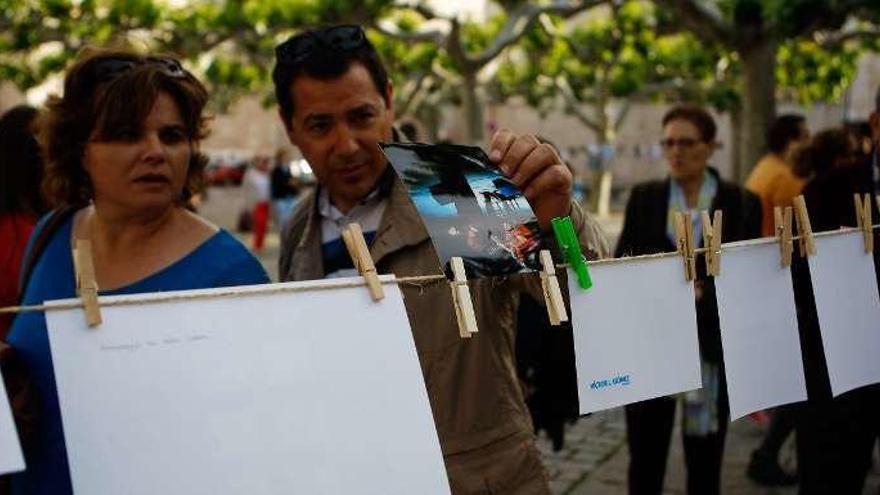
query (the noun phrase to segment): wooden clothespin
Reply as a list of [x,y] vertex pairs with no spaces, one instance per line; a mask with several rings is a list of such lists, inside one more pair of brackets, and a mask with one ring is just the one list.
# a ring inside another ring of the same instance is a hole
[[780,244],[781,263],[783,267],[789,267],[791,264],[793,248],[792,235],[792,207],[780,207],[776,206],[774,210],[775,231]]
[[680,212],[675,214],[674,219],[678,241],[678,249],[684,260],[685,274],[686,280],[691,281],[695,280],[696,276],[696,272],[695,249],[693,239],[693,228],[690,215],[685,212]]
[[794,209],[797,221],[799,241],[799,251],[801,255],[805,257],[811,255],[815,255],[816,251],[814,237],[805,201],[802,194],[794,198]]
[[462,338],[470,338],[472,334],[478,331],[475,313],[462,258],[458,257],[453,257],[450,261],[454,279],[451,283],[452,295],[456,313],[460,336]]
[[556,268],[549,250],[543,250],[539,253],[543,269],[540,273],[545,302],[549,318],[551,325],[557,326],[563,322],[568,321],[568,317],[565,306],[556,272]]
[[706,264],[707,274],[714,277],[720,275],[721,242],[722,240],[722,211],[717,209],[714,213],[714,221],[710,217],[707,211],[701,212],[701,216],[703,228],[704,247],[706,248],[705,258]]
[[871,203],[871,199],[869,193],[862,196],[858,194],[854,194],[855,211],[857,220],[858,227],[863,231],[865,248],[866,253],[873,253],[873,225]]
[[90,327],[95,327],[103,323],[98,300],[98,287],[95,274],[91,244],[88,240],[77,239],[73,252],[74,266],[77,291],[84,307],[87,325]]
[[343,240],[358,272],[365,280],[372,299],[375,302],[382,300],[385,296],[377,271],[374,264],[365,240],[362,229],[358,223],[351,223],[342,232]]

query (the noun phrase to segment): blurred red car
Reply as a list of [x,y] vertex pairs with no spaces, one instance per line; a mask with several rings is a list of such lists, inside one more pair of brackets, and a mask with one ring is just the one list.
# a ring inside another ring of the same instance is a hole
[[207,184],[216,186],[237,185],[241,185],[244,174],[247,167],[247,162],[241,162],[232,164],[220,162],[209,162],[205,170],[205,179]]

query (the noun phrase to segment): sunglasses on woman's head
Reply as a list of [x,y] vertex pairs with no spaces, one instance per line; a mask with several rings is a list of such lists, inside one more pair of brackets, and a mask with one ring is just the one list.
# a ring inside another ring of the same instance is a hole
[[285,41],[276,47],[276,59],[279,64],[288,65],[297,65],[307,58],[318,48],[330,48],[342,51],[348,51],[360,49],[368,43],[363,29],[360,25],[338,25],[298,34]]
[[170,57],[147,57],[143,59],[135,59],[124,57],[111,57],[107,58],[103,58],[95,62],[95,74],[96,82],[106,82],[114,79],[122,74],[127,72],[135,67],[143,65],[154,65],[166,76],[174,78],[181,78],[186,77],[188,73],[182,66],[178,60]]

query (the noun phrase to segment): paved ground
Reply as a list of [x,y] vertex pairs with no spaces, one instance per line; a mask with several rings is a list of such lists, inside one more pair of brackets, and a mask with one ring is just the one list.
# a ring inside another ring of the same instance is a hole
[[603,470],[602,466],[606,465],[618,452],[625,449],[625,425],[621,408],[597,413],[588,417],[581,418],[567,429],[565,448],[558,452],[553,452],[550,441],[546,438],[539,438],[538,446],[542,453],[546,467],[551,478],[553,493],[559,494],[584,493],[575,490],[587,483],[592,475]]
[[[571,434],[566,437],[567,446],[564,452],[545,456],[548,468],[554,478],[554,493],[576,495],[617,495],[626,493],[626,472],[629,457],[625,443],[625,430],[621,409],[616,409],[591,417],[582,419],[572,427]],[[750,453],[760,440],[764,429],[747,419],[732,423],[727,440],[722,477],[723,493],[739,495],[753,494],[782,495],[796,494],[796,489],[767,489],[751,483],[744,474]],[[665,494],[685,494],[685,475],[680,437],[680,430],[675,429],[667,469]],[[602,457],[598,463],[579,463],[574,466],[569,464],[568,459],[588,457],[586,451]],[[783,450],[783,463],[791,468],[794,462],[793,446],[790,441]]]
[[[552,484],[553,492],[558,495],[626,495],[626,474],[628,455],[625,443],[625,426],[621,408],[582,418],[567,429],[565,449],[553,453],[549,440],[542,438],[538,440]],[[730,426],[726,446],[722,475],[722,494],[727,495],[796,495],[796,488],[770,489],[753,484],[744,474],[751,450],[757,446],[763,434],[763,428],[748,419],[741,419]],[[200,209],[202,214],[224,228],[233,232],[237,215],[243,204],[239,188],[211,189]],[[677,427],[673,434],[673,440],[668,463],[664,495],[685,495],[685,474],[680,432]],[[279,249],[279,238],[275,226],[270,226],[270,234],[259,257],[273,281],[277,281],[277,261]],[[880,495],[880,460],[875,460],[874,467],[866,484],[864,495]],[[622,217],[616,215],[600,221],[612,245],[620,232]],[[793,445],[790,438],[782,453],[783,464],[794,469]],[[250,235],[238,235],[243,242],[250,247]]]
[[[621,409],[582,419],[572,427],[566,438],[566,450],[557,454],[545,453],[545,461],[553,480],[554,493],[561,495],[626,495],[626,472],[629,458],[625,442],[625,434]],[[754,484],[744,475],[750,454],[760,441],[765,429],[749,419],[741,419],[731,424],[727,439],[722,474],[722,494],[727,495],[797,495],[797,487],[779,488],[767,488]],[[675,429],[668,463],[664,495],[684,495],[686,482],[680,431]],[[865,485],[864,495],[880,495],[880,460],[875,452],[875,461]],[[781,453],[782,464],[789,469],[795,469],[793,438],[789,438]],[[549,442],[541,439],[542,450],[549,450]],[[600,459],[597,463],[591,459]]]

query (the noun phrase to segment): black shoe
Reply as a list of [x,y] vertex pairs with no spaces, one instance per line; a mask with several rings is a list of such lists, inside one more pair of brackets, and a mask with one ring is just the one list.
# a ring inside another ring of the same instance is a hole
[[776,458],[759,451],[754,451],[751,456],[750,462],[747,471],[747,476],[756,483],[765,486],[789,486],[797,484],[798,480],[798,476],[785,472],[780,466]]

